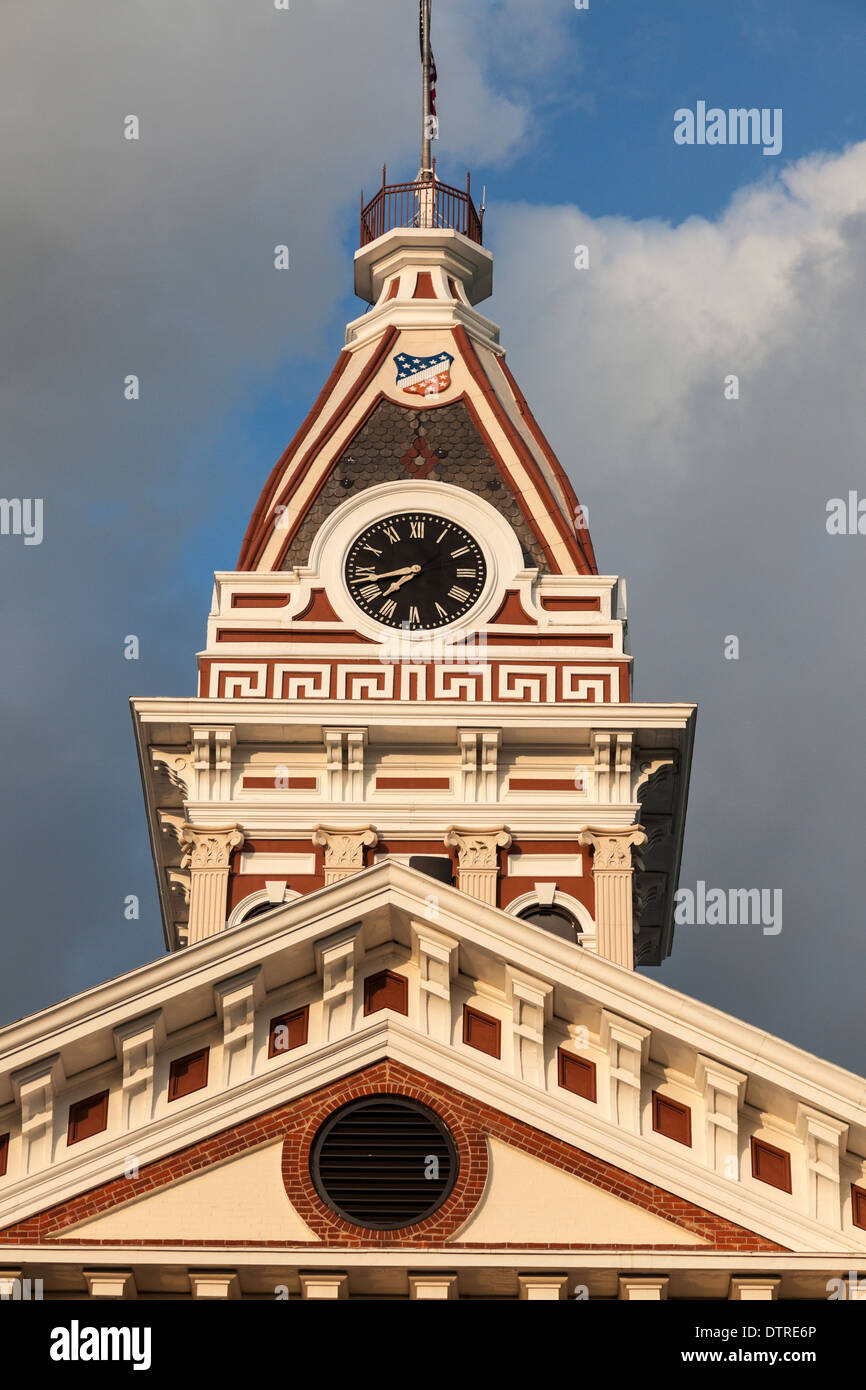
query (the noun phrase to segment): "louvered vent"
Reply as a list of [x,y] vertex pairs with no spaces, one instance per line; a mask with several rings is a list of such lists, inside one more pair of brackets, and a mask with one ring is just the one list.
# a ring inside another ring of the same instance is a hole
[[394,1229],[415,1224],[434,1213],[450,1194],[458,1173],[458,1155],[450,1134],[435,1114],[425,1106],[400,1096],[378,1096],[351,1102],[335,1112],[316,1134],[311,1151],[311,1173],[318,1193],[331,1208],[352,1224],[370,1229]]

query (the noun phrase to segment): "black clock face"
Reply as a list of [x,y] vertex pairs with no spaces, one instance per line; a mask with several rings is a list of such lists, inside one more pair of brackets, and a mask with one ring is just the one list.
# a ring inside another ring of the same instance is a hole
[[468,613],[482,593],[486,577],[486,566],[481,548],[471,534],[461,526],[441,516],[421,511],[399,513],[369,525],[351,545],[345,561],[345,580],[355,602],[369,617],[393,629],[428,630],[448,625]]

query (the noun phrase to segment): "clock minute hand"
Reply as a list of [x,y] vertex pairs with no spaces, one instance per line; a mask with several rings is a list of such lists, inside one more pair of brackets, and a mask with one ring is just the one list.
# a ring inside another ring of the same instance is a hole
[[379,574],[372,573],[362,575],[349,581],[354,584],[365,582],[376,581],[386,578],[390,578],[396,575],[401,575],[409,578],[420,572],[421,565],[415,565],[401,568]]

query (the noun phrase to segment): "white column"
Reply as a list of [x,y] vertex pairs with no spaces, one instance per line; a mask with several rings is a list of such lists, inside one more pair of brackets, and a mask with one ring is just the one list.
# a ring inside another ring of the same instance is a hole
[[190,869],[190,892],[188,940],[191,945],[225,930],[227,914],[227,891],[231,852],[243,844],[245,836],[241,828],[236,825],[213,828],[205,828],[185,824],[181,829],[179,837],[181,844],[186,847],[180,867]]
[[344,828],[332,828],[320,825],[314,828],[312,836],[313,843],[325,847],[324,878],[326,886],[359,872],[364,868],[364,852],[367,847],[373,848],[378,843],[378,834],[372,826],[348,829]]
[[841,1227],[840,1163],[846,1153],[849,1125],[799,1102],[797,1117],[797,1133],[806,1150],[807,1208],[810,1218],[827,1226]]
[[7,1268],[0,1269],[0,1300],[4,1301],[13,1300],[20,1300],[22,1296],[22,1281],[23,1271],[19,1268]]
[[409,1279],[410,1298],[414,1300],[454,1300],[458,1298],[458,1277],[456,1273],[442,1274],[410,1274]]
[[565,1298],[567,1289],[567,1275],[558,1274],[518,1275],[519,1293],[519,1300],[536,1301],[557,1301]]
[[214,996],[216,1011],[223,1024],[223,1086],[237,1085],[252,1076],[254,1063],[254,1036],[256,1007],[265,999],[261,965],[257,965],[246,971],[214,985]]
[[481,731],[480,801],[490,803],[498,801],[498,758],[501,741],[501,729]]
[[327,793],[328,800],[334,802],[343,800],[344,783],[343,768],[343,734],[341,730],[335,729],[325,729],[324,734],[326,757]]
[[631,1132],[639,1133],[641,1128],[641,1089],[642,1069],[648,1059],[651,1031],[607,1010],[602,1010],[600,1037],[602,1047],[609,1053],[609,1116],[612,1122]]
[[316,943],[317,969],[323,980],[323,1040],[329,1042],[347,1036],[352,1029],[353,1015],[356,938],[356,929],[352,928]]
[[367,729],[351,729],[346,732],[347,765],[346,772],[346,800],[351,801],[364,801],[364,770],[365,749],[367,742]]
[[188,1274],[192,1297],[196,1299],[240,1299],[240,1281],[236,1271],[192,1271]]
[[451,982],[457,972],[457,943],[425,924],[412,922],[412,930],[419,968],[419,1021],[421,1029],[434,1039],[446,1043],[451,1041],[452,1023]]
[[310,1273],[300,1272],[299,1276],[302,1298],[313,1300],[344,1300],[348,1298],[348,1275],[343,1272],[316,1272]]
[[477,730],[459,729],[458,738],[461,760],[461,802],[470,803],[477,801],[476,792],[478,776]]
[[553,987],[538,979],[522,973],[509,966],[506,969],[507,992],[512,1011],[513,1070],[520,1079],[534,1085],[543,1086],[545,1078],[544,1059],[544,1024],[552,1015]]
[[591,735],[591,744],[594,754],[594,781],[595,785],[594,800],[599,803],[609,803],[612,798],[611,760],[613,735],[609,733],[596,731]]
[[232,750],[236,740],[236,730],[232,728],[215,728],[214,733],[214,755],[213,798],[220,801],[230,801],[232,797]]
[[757,1277],[731,1278],[729,1300],[754,1301],[776,1300],[781,1282],[780,1278],[755,1276]]
[[65,1074],[60,1053],[55,1053],[13,1073],[11,1077],[14,1094],[21,1111],[21,1133],[23,1157],[23,1172],[30,1175],[51,1165],[53,1155],[55,1100],[57,1093],[65,1084]]
[[704,1093],[704,1147],[707,1166],[726,1179],[736,1182],[739,1178],[739,1113],[743,1103],[747,1079],[746,1075],[699,1053],[696,1062],[695,1082],[697,1089]]
[[512,840],[511,834],[503,827],[486,830],[464,830],[450,826],[445,835],[445,846],[457,848],[458,858],[458,886],[460,890],[492,906],[496,906],[498,872],[498,849],[510,847]]
[[593,876],[595,895],[595,917],[599,955],[628,969],[634,969],[633,893],[634,875],[632,860],[632,850],[646,843],[646,834],[640,826],[634,825],[621,829],[603,829],[588,827],[578,837],[580,844],[593,847]]
[[96,1299],[131,1299],[136,1297],[137,1293],[134,1275],[131,1271],[113,1270],[84,1270],[83,1274],[87,1284],[89,1297]]
[[629,1276],[619,1276],[619,1299],[631,1301],[659,1301],[667,1299],[668,1293],[669,1277],[643,1276]]
[[113,1031],[115,1051],[122,1068],[122,1124],[125,1129],[133,1129],[149,1123],[153,1116],[155,1058],[159,1049],[166,1042],[166,1031],[162,1010],[158,1010],[118,1026]]

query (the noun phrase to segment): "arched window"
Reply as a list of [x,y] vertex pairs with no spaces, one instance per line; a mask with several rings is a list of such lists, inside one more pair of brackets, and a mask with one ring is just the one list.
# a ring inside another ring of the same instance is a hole
[[535,903],[524,908],[516,915],[523,920],[531,923],[565,940],[580,944],[580,927],[575,916],[564,908],[556,905],[548,906]]
[[284,887],[282,901],[275,901],[273,893],[267,889],[257,891],[249,895],[236,906],[231,913],[226,924],[227,928],[235,927],[267,912],[271,912],[293,900],[301,896],[297,891]]

